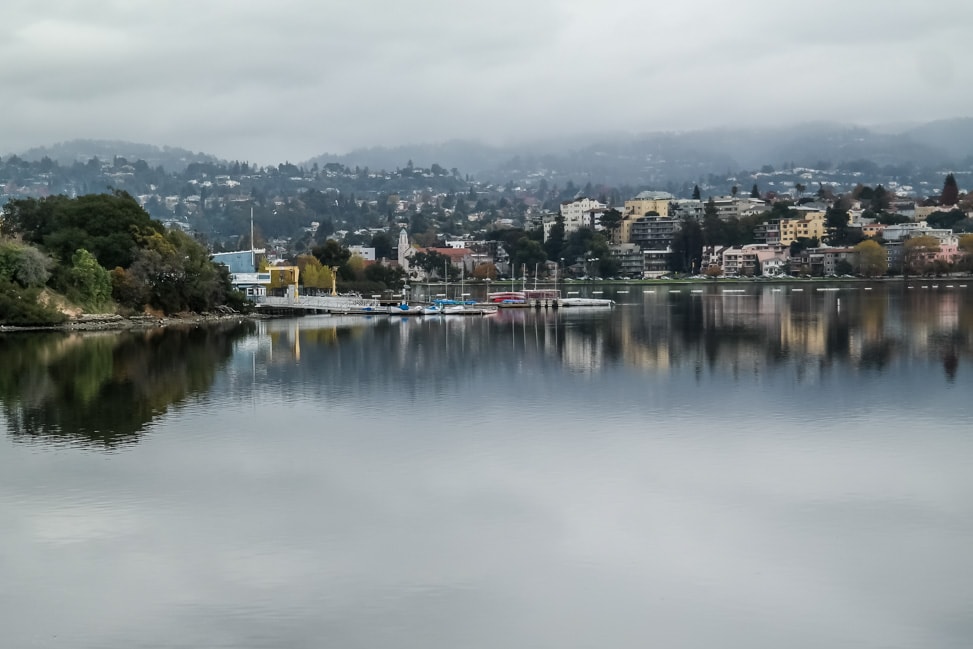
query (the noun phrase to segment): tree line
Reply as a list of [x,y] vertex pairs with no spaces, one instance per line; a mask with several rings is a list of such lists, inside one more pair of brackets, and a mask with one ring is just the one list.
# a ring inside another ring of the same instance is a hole
[[132,196],[122,191],[69,198],[64,196],[9,201],[4,207],[0,227],[0,321],[10,324],[49,324],[63,321],[64,316],[53,302],[52,291],[87,311],[114,312],[117,308],[134,313],[148,309],[168,314],[184,311],[206,312],[223,305],[238,309],[245,307],[244,297],[232,288],[226,268],[212,262],[207,248],[182,231],[166,230],[160,222],[152,219]]

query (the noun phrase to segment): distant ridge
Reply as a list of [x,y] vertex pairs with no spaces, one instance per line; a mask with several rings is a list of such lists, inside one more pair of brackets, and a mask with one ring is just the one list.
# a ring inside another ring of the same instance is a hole
[[907,130],[904,134],[916,141],[945,150],[954,160],[965,160],[973,157],[973,118],[965,117],[934,121]]
[[[658,186],[695,181],[711,174],[730,174],[772,166],[779,169],[791,166],[817,168],[827,165],[832,168],[867,161],[894,176],[919,166],[945,169],[973,166],[973,118],[964,117],[898,127],[865,127],[824,122],[813,122],[765,129],[727,128],[674,132],[629,133],[607,132],[494,146],[473,140],[463,140],[358,149],[345,154],[322,154],[299,164],[305,167],[335,163],[377,171],[404,168],[408,162],[427,168],[435,164],[485,182],[503,182],[537,176],[579,183]],[[19,156],[36,161],[46,156],[65,166],[97,157],[106,161],[118,156],[180,173],[190,164],[227,162],[209,154],[193,152],[183,148],[107,140],[79,139],[27,150]]]
[[765,129],[743,128],[724,128],[693,131],[628,134],[598,134],[504,146],[491,146],[473,141],[458,140],[442,143],[359,149],[343,155],[324,154],[307,161],[307,165],[333,162],[376,170],[403,167],[409,159],[417,166],[439,165],[468,173],[480,180],[504,181],[512,176],[523,177],[541,173],[578,182],[648,184],[680,182],[714,173],[722,174],[771,166],[833,167],[864,160],[889,169],[905,169],[917,166],[940,166],[947,168],[973,160],[973,118],[957,118],[908,127],[900,132],[825,122],[813,122]]
[[64,166],[69,166],[77,162],[85,162],[96,157],[101,160],[111,160],[116,156],[122,157],[132,162],[142,159],[151,167],[162,166],[166,171],[183,172],[190,163],[214,163],[219,161],[215,156],[199,153],[176,147],[160,146],[114,140],[77,139],[52,145],[32,148],[18,156],[30,161],[38,161],[46,156]]

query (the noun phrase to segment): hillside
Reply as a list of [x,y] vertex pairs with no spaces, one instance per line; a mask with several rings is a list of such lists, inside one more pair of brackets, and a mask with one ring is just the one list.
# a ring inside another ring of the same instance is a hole
[[110,161],[116,156],[122,157],[130,161],[143,160],[152,168],[160,166],[170,172],[182,172],[191,163],[208,163],[219,162],[215,156],[199,153],[176,147],[160,146],[114,140],[92,140],[78,139],[47,146],[35,147],[18,155],[27,161],[38,161],[46,157],[68,167],[76,162],[84,163],[93,158]]
[[541,141],[501,147],[466,141],[355,150],[345,155],[322,154],[305,164],[336,162],[351,166],[393,169],[411,159],[417,165],[439,164],[448,168],[455,167],[479,179],[498,182],[535,175],[561,177],[579,182],[644,185],[660,185],[746,169],[758,169],[765,165],[825,168],[865,160],[880,167],[913,168],[917,166],[951,167],[965,161],[973,151],[973,118],[930,123],[897,133],[833,123],[808,123],[785,128],[763,129],[713,129],[696,131],[589,135],[570,139]]

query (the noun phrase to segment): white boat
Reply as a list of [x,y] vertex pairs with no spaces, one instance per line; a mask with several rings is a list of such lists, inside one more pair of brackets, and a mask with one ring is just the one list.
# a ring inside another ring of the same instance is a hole
[[422,315],[443,315],[443,309],[442,305],[438,304],[433,304],[422,307]]
[[454,304],[443,306],[443,315],[488,315],[498,313],[498,306],[493,304]]
[[570,298],[564,298],[559,301],[559,305],[563,307],[576,307],[580,306],[591,307],[595,306],[600,307],[610,307],[615,305],[614,300],[603,298]]
[[411,306],[404,302],[395,306],[389,307],[389,315],[396,316],[402,316],[423,315],[423,308],[419,306]]

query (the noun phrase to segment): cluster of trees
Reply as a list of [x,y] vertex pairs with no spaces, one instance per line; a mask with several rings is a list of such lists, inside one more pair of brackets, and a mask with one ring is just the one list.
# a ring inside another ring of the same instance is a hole
[[[328,293],[333,290],[370,292],[401,289],[405,282],[405,272],[400,268],[387,266],[377,263],[366,265],[361,256],[353,255],[349,249],[334,239],[328,239],[323,244],[312,247],[312,251],[296,256],[295,265],[299,268],[298,281],[304,288],[321,293]],[[270,288],[282,288],[287,284],[293,283],[293,278],[282,274],[276,274]]]
[[618,273],[619,263],[610,257],[609,234],[589,228],[581,228],[565,235],[563,219],[558,216],[545,242],[542,227],[529,230],[514,228],[493,231],[487,234],[488,240],[498,241],[507,252],[515,275],[521,274],[521,269],[526,269],[527,274],[533,274],[534,269],[549,262],[556,263],[566,275],[572,267],[582,268],[582,273],[590,272],[606,278]]
[[91,194],[72,199],[64,196],[15,200],[5,204],[0,229],[0,289],[3,295],[0,319],[13,323],[52,323],[64,317],[41,297],[42,290],[49,287],[88,311],[114,311],[116,304],[133,312],[149,308],[168,313],[184,311],[205,312],[224,305],[240,308],[244,305],[243,296],[233,290],[225,267],[214,264],[204,246],[180,231],[168,231],[157,221],[153,220],[128,193],[118,191],[108,194]]

